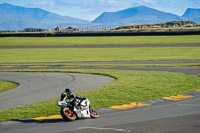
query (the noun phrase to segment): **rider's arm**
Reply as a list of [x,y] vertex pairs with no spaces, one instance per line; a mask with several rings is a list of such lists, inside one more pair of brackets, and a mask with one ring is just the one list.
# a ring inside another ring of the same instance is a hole
[[62,93],[61,96],[60,101],[64,101],[65,100],[67,96],[66,97],[66,93]]

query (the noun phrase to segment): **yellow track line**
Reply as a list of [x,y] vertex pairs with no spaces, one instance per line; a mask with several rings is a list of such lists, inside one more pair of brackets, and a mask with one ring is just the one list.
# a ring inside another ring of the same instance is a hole
[[46,66],[27,66],[30,68],[44,68],[48,66]]
[[1,67],[6,68],[10,68],[15,67],[17,66],[0,66]]
[[148,106],[151,104],[147,104],[134,102],[130,104],[126,104],[118,106],[112,106],[109,108],[118,109],[126,109],[140,107],[144,106]]
[[175,100],[180,100],[194,97],[195,96],[183,95],[179,95],[175,96],[165,97],[162,99]]
[[73,65],[75,66],[71,65],[73,66],[64,66],[62,67],[73,68],[79,67],[81,66],[77,66]]
[[62,119],[62,116],[60,115],[51,115],[53,116],[49,116],[45,117],[46,116],[34,118],[32,119],[36,120],[43,120],[56,119]]

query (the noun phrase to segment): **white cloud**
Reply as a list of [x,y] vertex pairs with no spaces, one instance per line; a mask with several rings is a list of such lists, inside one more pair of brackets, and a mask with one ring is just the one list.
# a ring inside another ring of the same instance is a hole
[[99,0],[99,3],[104,3],[106,1],[104,0]]
[[140,1],[135,1],[137,4],[142,5],[154,5],[158,4],[156,0],[138,0]]
[[141,1],[150,3],[155,1],[149,0],[139,0]]
[[38,2],[34,2],[28,5],[33,6],[54,6],[55,4],[55,2],[51,1],[42,1]]

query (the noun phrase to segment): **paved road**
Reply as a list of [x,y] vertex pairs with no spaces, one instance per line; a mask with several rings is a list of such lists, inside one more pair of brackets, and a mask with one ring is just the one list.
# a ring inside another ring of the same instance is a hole
[[[158,61],[97,61],[81,62],[63,62],[59,63],[61,62],[43,63],[26,63],[27,65],[29,64],[33,65],[36,64],[36,65],[40,64],[44,65],[53,64],[62,64],[60,65],[66,64],[64,65],[73,64],[174,64],[189,63],[200,63],[200,60],[160,60]],[[17,64],[20,65],[20,64],[21,63]],[[1,70],[1,66],[0,68]]]
[[37,67],[29,66],[25,65],[27,66],[22,66],[6,67],[0,67],[0,70],[9,70],[32,69],[108,69],[125,70],[130,70],[147,71],[159,71],[174,72],[183,73],[193,75],[200,76],[200,68],[199,66],[193,67],[169,67],[163,66],[147,67],[139,67],[123,66],[108,66],[104,67],[98,66],[68,66],[70,67],[56,65],[54,66],[47,66]]
[[102,86],[106,84],[110,83],[114,81],[114,79],[110,77],[97,75],[84,74],[72,73],[51,73],[45,72],[41,73],[37,72],[0,72],[0,80],[11,81],[16,82],[20,84],[19,87],[16,88],[12,90],[1,93],[0,94],[0,110],[14,107],[33,103],[47,100],[55,98],[59,98],[61,93],[67,87],[71,88],[74,93],[81,92]]

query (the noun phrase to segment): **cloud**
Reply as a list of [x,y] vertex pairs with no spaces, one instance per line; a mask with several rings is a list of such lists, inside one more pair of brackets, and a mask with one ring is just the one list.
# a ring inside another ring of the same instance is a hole
[[156,1],[152,0],[140,0],[141,3],[156,3]]
[[55,0],[56,5],[68,7],[70,8],[71,7],[78,7],[84,9],[89,9],[93,10],[98,9],[98,11],[101,7],[102,10],[110,10],[112,8],[116,8],[125,7],[125,8],[129,5],[131,5],[126,1],[131,1],[129,0],[122,0],[124,1],[120,0],[66,0],[68,1]]
[[40,1],[38,2],[34,2],[29,4],[29,6],[39,7],[38,6],[40,7],[43,6],[54,6],[55,4],[55,2],[53,1]]
[[[63,15],[67,15],[75,17],[82,18],[89,20],[93,20],[94,19],[98,16],[104,12],[111,12],[118,11],[123,9],[128,8],[131,6],[129,2],[127,2],[131,0],[54,0],[55,5],[54,8],[51,9],[52,11]],[[61,10],[63,11],[58,12],[58,6],[60,11]]]

